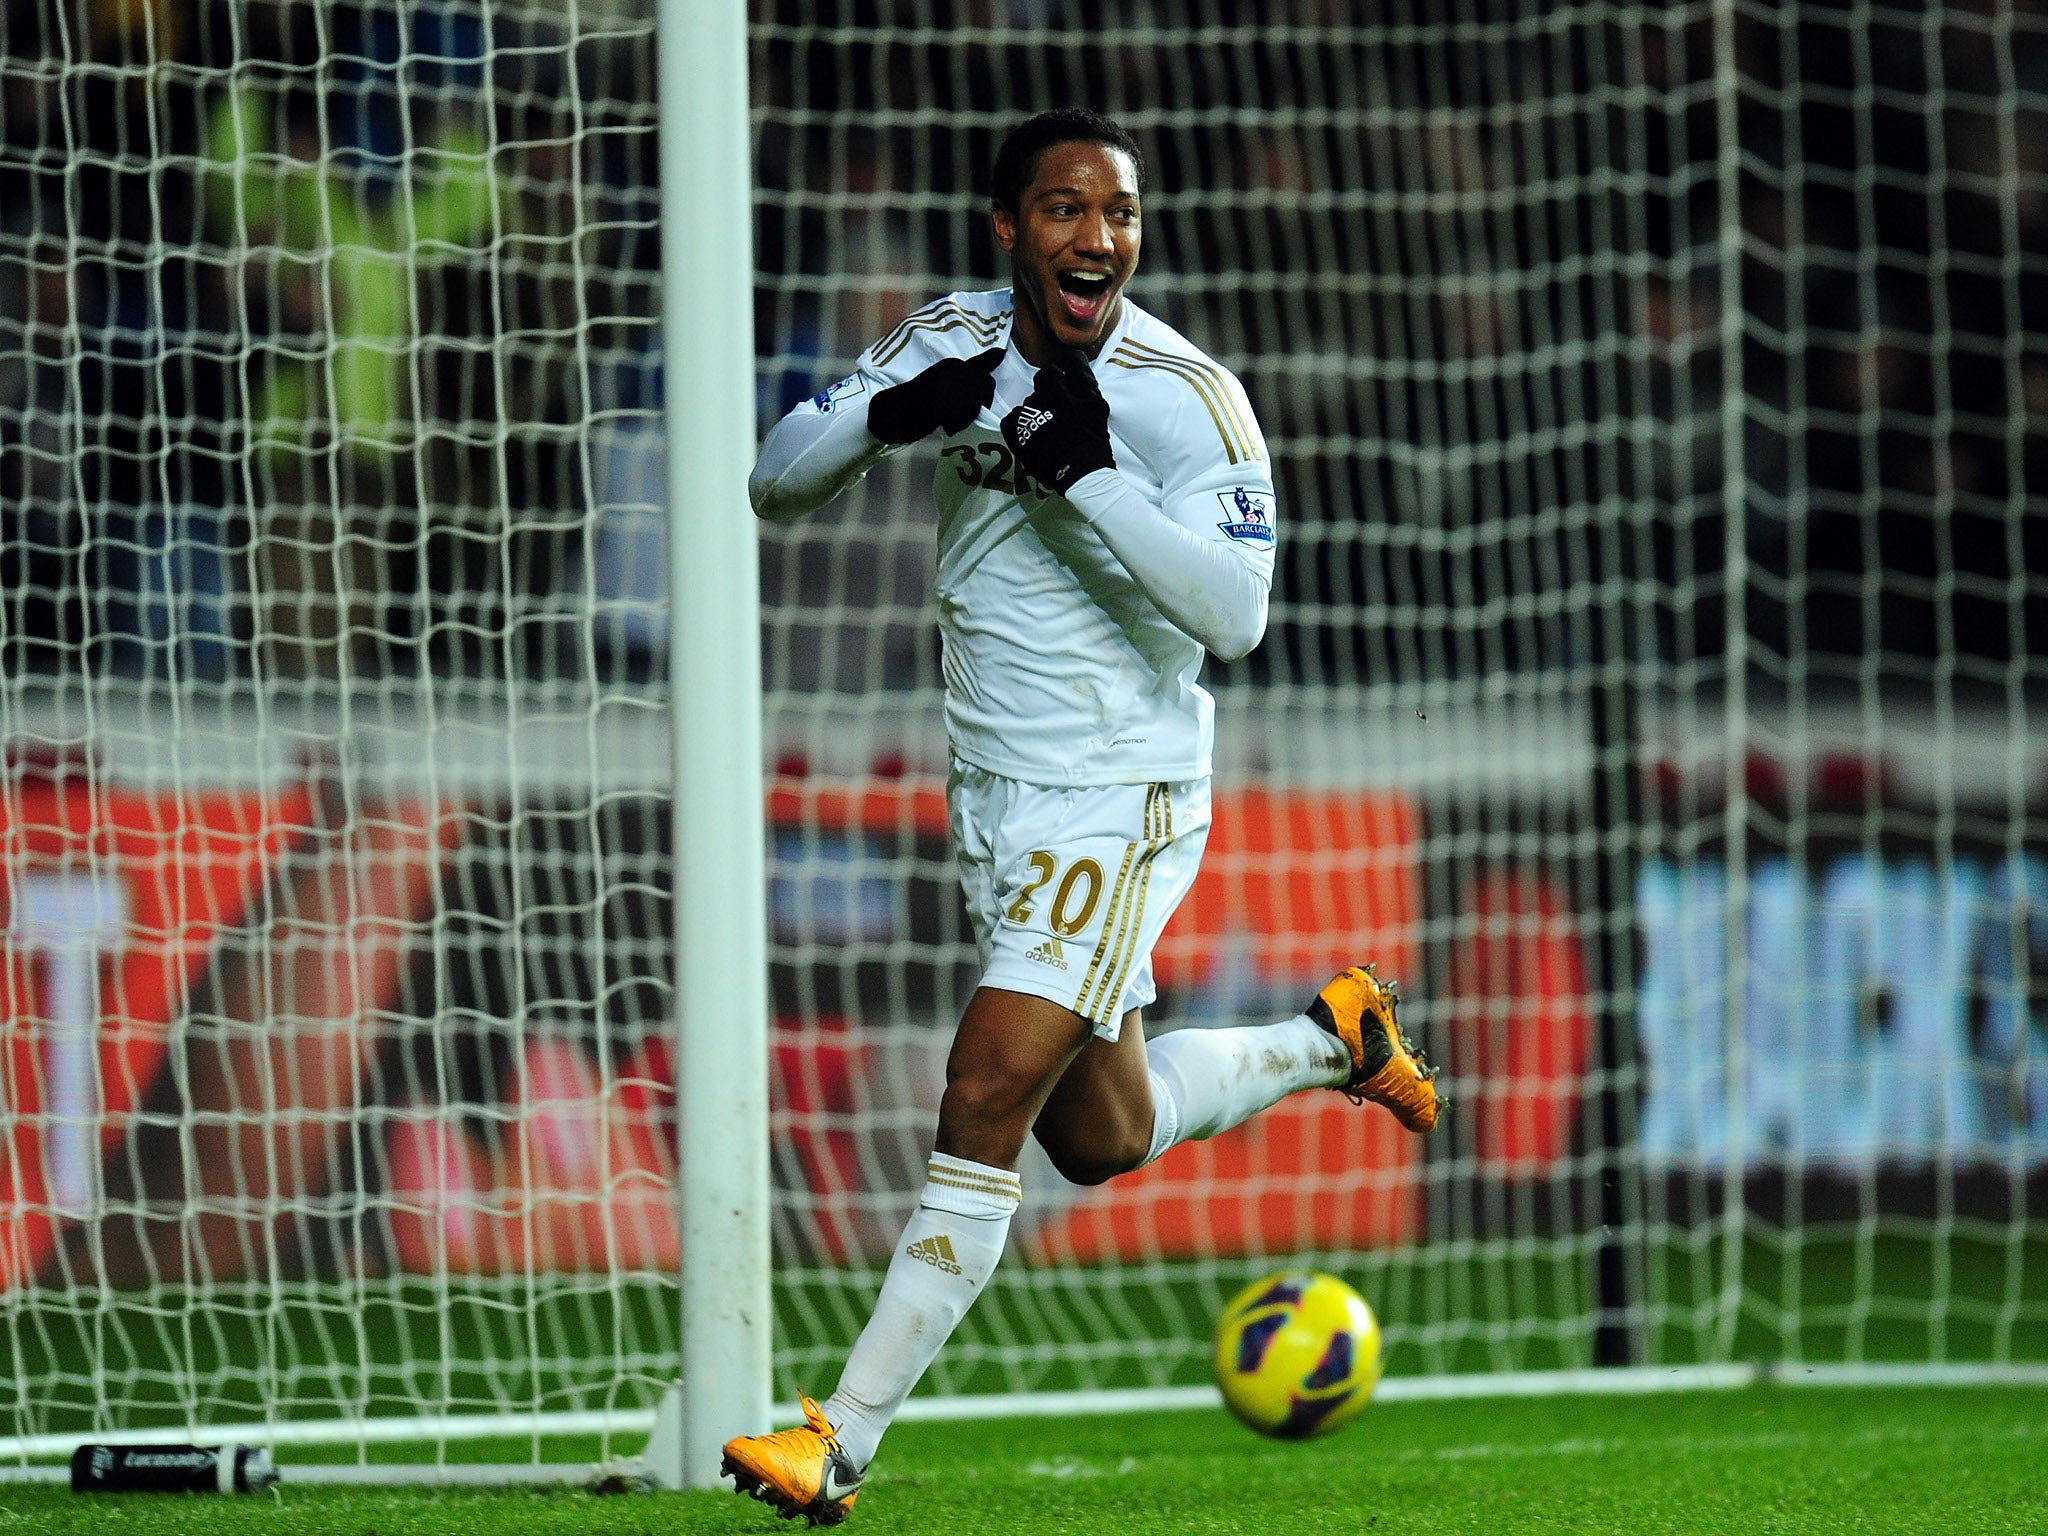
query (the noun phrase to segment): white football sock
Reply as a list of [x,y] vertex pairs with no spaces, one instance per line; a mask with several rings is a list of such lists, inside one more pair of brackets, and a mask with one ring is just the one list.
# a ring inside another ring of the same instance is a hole
[[853,1348],[836,1390],[822,1407],[846,1453],[862,1468],[871,1461],[888,1425],[993,1272],[1003,1251],[1010,1221],[1022,1198],[1018,1173],[935,1152],[930,1160],[926,1186],[898,1244],[871,1316]]
[[1292,1093],[1308,1088],[1336,1086],[1347,1079],[1353,1066],[1348,1047],[1304,1014],[1266,1026],[1227,1028],[1182,1028],[1147,1041],[1146,1050],[1154,1107],[1154,1125],[1147,1163],[1180,1142],[1206,1139],[1235,1126]]

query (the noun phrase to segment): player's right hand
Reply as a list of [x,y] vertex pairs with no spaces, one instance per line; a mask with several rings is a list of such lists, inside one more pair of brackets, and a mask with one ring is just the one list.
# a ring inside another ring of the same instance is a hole
[[999,346],[968,359],[944,358],[909,380],[877,393],[869,406],[868,429],[876,439],[889,444],[908,444],[940,428],[950,435],[970,426],[980,411],[992,403],[995,391],[993,374],[1006,352]]

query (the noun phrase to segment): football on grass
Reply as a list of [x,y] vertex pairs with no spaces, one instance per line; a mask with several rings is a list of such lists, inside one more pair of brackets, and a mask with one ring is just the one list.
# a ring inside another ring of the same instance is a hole
[[1355,1417],[1367,1403],[1381,1373],[1381,1342],[1378,1322],[1365,1300],[1344,1281],[1324,1273],[1302,1271],[1273,1274],[1243,1289],[1223,1311],[1216,1328],[1214,1370],[1227,1408],[1251,1429],[1277,1438],[1294,1439],[1326,1434]]

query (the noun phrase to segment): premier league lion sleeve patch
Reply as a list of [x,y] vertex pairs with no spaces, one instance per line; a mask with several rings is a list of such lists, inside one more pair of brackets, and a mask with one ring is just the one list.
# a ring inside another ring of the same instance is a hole
[[840,404],[866,391],[866,382],[861,374],[855,373],[828,387],[811,398],[810,404],[821,414],[832,414]]
[[1217,526],[1231,539],[1247,543],[1271,545],[1275,537],[1272,519],[1273,503],[1270,493],[1237,487],[1216,493],[1226,519]]

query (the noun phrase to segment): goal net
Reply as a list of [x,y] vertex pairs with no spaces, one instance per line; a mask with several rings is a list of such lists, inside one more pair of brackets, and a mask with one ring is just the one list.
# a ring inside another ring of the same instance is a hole
[[[1271,630],[1252,658],[1208,673],[1218,699],[1217,819],[1201,881],[1160,947],[1148,1032],[1286,1017],[1342,964],[1395,975],[1456,1107],[1427,1141],[1318,1093],[1096,1191],[1029,1160],[1010,1255],[922,1390],[949,1396],[1198,1385],[1222,1300],[1257,1274],[1298,1262],[1344,1274],[1377,1308],[1397,1376],[1726,1361],[2017,1365],[2048,1359],[2048,1041],[2034,976],[2048,966],[2043,747],[2028,726],[2048,648],[2048,548],[2022,510],[2045,468],[2048,31],[1999,7],[1415,6],[764,1],[753,8],[757,398],[764,426],[934,294],[1004,281],[985,218],[986,168],[1004,129],[1044,106],[1087,101],[1127,123],[1151,162],[1144,266],[1132,294],[1241,376],[1271,444],[1284,522]],[[581,1460],[636,1449],[677,1362],[676,1179],[670,1044],[668,718],[652,0],[100,5],[0,6],[0,997],[0,1301],[5,1459],[25,1465],[91,1435],[250,1427],[356,1458]],[[763,530],[777,1400],[829,1390],[915,1193],[974,953],[946,842],[927,451],[913,451],[812,520]]]

